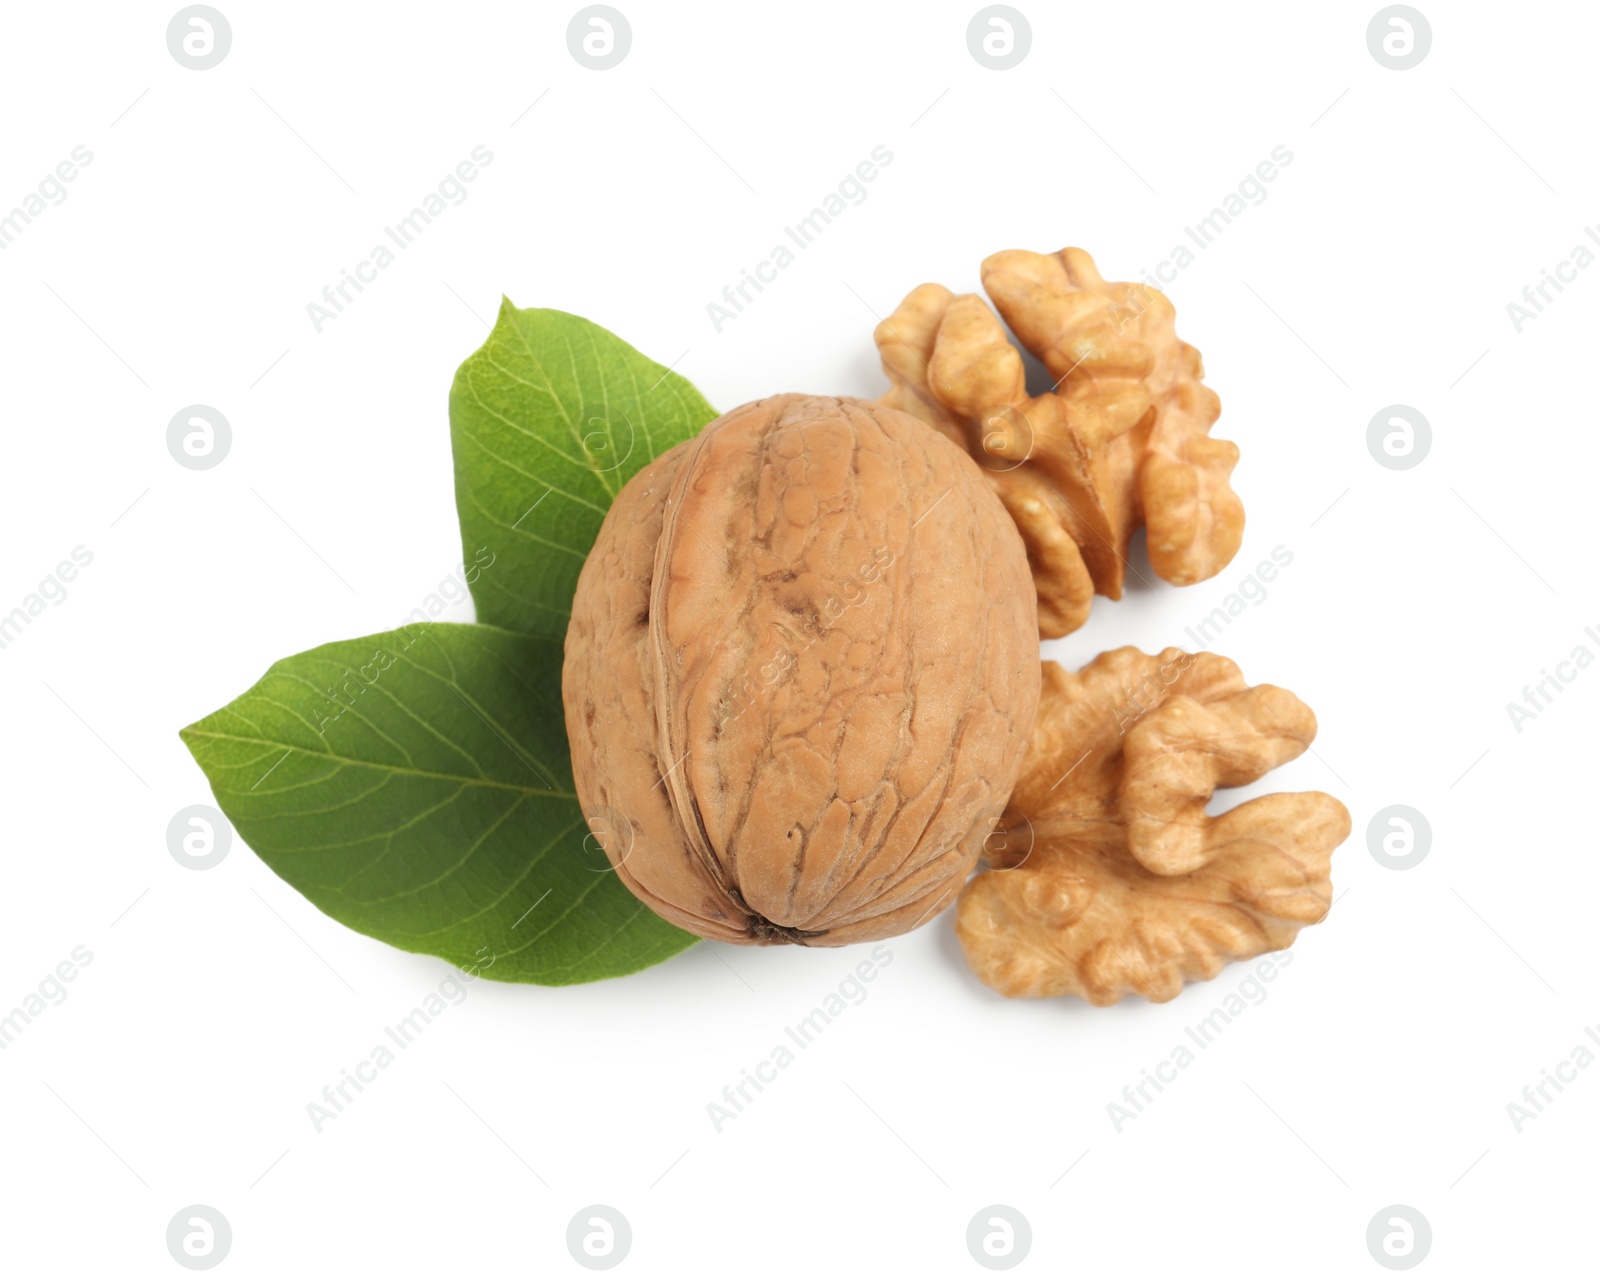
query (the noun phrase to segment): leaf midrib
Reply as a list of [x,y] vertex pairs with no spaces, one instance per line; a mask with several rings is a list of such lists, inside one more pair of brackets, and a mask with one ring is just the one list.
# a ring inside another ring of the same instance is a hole
[[[278,740],[187,728],[179,734],[187,738],[192,737],[262,745],[298,752],[310,757],[402,775],[407,775],[450,783],[505,790],[529,796],[555,797],[577,801],[577,794],[567,791],[532,787],[506,782],[429,771],[308,749]],[[273,791],[268,790],[262,796],[269,796]]]

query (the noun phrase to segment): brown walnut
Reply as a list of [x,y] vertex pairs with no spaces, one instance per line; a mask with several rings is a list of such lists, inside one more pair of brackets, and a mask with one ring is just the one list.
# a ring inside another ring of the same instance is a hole
[[1023,361],[996,315],[977,294],[955,295],[937,283],[919,286],[874,331],[883,366],[893,385],[883,399],[938,429],[977,458],[1022,533],[1035,574],[1041,634],[1058,637],[1083,625],[1094,593],[1120,598],[1130,538],[1144,524],[1150,564],[1160,578],[1181,586],[1211,577],[1228,564],[1240,545],[1245,514],[1228,481],[1239,454],[1233,442],[1209,438],[1221,401],[1203,382],[1200,352],[1176,337],[1172,302],[1149,285],[1106,281],[1082,249],[1068,248],[1049,255],[1010,249],[982,262],[982,283],[1013,334],[1044,364],[1054,384],[1038,397],[1027,394]]
[[563,696],[578,799],[620,880],[658,915],[695,934],[728,942],[837,945],[903,933],[936,914],[957,896],[1021,768],[1039,697],[1038,633],[1026,554],[1016,528],[970,457],[905,413],[870,401],[785,395],[739,407],[644,467],[618,495],[581,572],[566,639]]
[[970,881],[957,908],[957,932],[968,963],[985,983],[1008,997],[1078,996],[1104,1006],[1131,992],[1160,1003],[1178,995],[1186,981],[1213,979],[1228,963],[1290,946],[1303,926],[1321,921],[1331,905],[1329,857],[1351,828],[1344,805],[1324,792],[1276,793],[1255,798],[1213,818],[1204,810],[1216,787],[1247,785],[1307,750],[1316,732],[1315,716],[1297,697],[1279,687],[1248,685],[1232,660],[1170,648],[1153,657],[1128,647],[1104,653],[1075,675],[1046,662],[1040,706],[1027,763],[987,849],[989,868]]

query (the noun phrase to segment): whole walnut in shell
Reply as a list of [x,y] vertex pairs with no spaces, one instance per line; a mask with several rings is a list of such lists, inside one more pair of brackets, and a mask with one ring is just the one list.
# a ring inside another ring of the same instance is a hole
[[1227,963],[1290,946],[1302,926],[1320,921],[1330,906],[1329,856],[1351,830],[1347,808],[1324,792],[1280,793],[1255,798],[1213,818],[1204,810],[1216,787],[1249,784],[1308,748],[1317,728],[1311,710],[1285,689],[1247,685],[1237,666],[1223,657],[1168,649],[1153,657],[1129,647],[1102,654],[1075,676],[1048,662],[1028,762],[988,848],[989,869],[971,880],[958,905],[957,932],[969,964],[984,982],[1009,997],[1075,995],[1104,1006],[1134,992],[1157,1002],[1169,1000],[1189,981],[1214,978]]
[[1209,578],[1226,566],[1241,545],[1243,508],[1228,483],[1239,449],[1207,434],[1221,411],[1217,395],[1204,385],[1200,353],[1176,337],[1172,302],[1150,285],[1106,282],[1086,252],[1070,247],[1052,255],[1006,250],[982,262],[982,284],[1023,346],[1041,360],[1055,384],[1037,397],[1027,394],[1023,361],[993,311],[975,294],[956,296],[936,283],[916,288],[874,332],[883,365],[893,384],[883,399],[934,426],[977,458],[1020,529],[1034,569],[1042,635],[1063,636],[1085,623],[1093,593],[1120,598],[1132,533],[1144,524],[1151,566],[1162,579],[1181,586]]
[[578,799],[621,881],[660,916],[700,936],[731,942],[836,945],[904,933],[956,898],[1019,772],[1037,706],[1040,676],[1032,583],[1018,531],[970,457],[907,415],[877,402],[785,395],[737,408],[646,466],[621,491],[581,572],[566,640],[563,697]]

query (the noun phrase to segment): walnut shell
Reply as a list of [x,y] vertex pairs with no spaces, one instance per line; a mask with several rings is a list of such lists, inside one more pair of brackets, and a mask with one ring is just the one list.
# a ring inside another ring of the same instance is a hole
[[1158,577],[1176,585],[1190,584],[1213,576],[1230,562],[1241,542],[1245,514],[1228,481],[1239,454],[1236,444],[1208,437],[1221,409],[1218,396],[1205,385],[1199,352],[1175,336],[1173,305],[1149,285],[1107,282],[1087,252],[1068,247],[1053,255],[1014,250],[993,254],[982,263],[982,283],[1020,343],[1042,361],[1055,384],[1036,398],[1026,392],[1024,364],[993,310],[976,294],[956,296],[937,283],[917,287],[874,332],[883,366],[893,385],[882,400],[924,420],[975,456],[1021,530],[1034,569],[1042,635],[1058,637],[1083,625],[1094,593],[1120,598],[1130,538],[1144,524],[1150,561]]
[[870,401],[785,395],[739,407],[647,465],[619,493],[581,572],[566,638],[563,697],[578,798],[610,861],[629,890],[665,919],[700,936],[729,942],[837,945],[904,933],[956,898],[1020,770],[1039,697],[1038,635],[1027,558],[1017,530],[970,457],[904,413]]
[[1307,749],[1317,730],[1312,710],[1281,687],[1247,685],[1237,665],[1223,657],[1168,649],[1153,657],[1130,647],[1104,653],[1075,675],[1047,662],[1029,760],[988,848],[990,868],[969,882],[958,907],[956,929],[968,963],[984,982],[1008,997],[1078,995],[1098,1006],[1132,992],[1159,1003],[1178,995],[1186,981],[1213,979],[1227,963],[1290,946],[1302,926],[1321,921],[1331,904],[1330,855],[1351,829],[1344,804],[1320,792],[1268,794],[1212,818],[1204,810],[1216,787],[1249,784]]

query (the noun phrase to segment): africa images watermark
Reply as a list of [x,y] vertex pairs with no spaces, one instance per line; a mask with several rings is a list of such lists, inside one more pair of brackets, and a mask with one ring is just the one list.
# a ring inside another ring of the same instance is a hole
[[39,182],[35,191],[31,191],[12,208],[0,217],[0,251],[7,249],[28,225],[43,214],[51,206],[57,206],[65,202],[69,193],[65,184],[75,180],[83,169],[92,163],[94,155],[86,146],[78,145]]
[[814,207],[794,225],[783,227],[783,233],[796,247],[780,243],[752,268],[741,268],[740,280],[723,288],[720,301],[707,302],[706,310],[715,331],[720,334],[725,324],[738,317],[754,299],[750,290],[761,294],[764,285],[774,283],[781,272],[797,261],[797,252],[809,248],[829,225],[844,214],[848,208],[865,202],[869,193],[866,184],[876,180],[881,171],[892,164],[894,157],[885,145],[879,144]]
[[1268,197],[1267,184],[1276,180],[1283,170],[1291,165],[1295,157],[1286,145],[1279,144],[1228,192],[1216,206],[1193,226],[1185,226],[1183,232],[1195,250],[1180,242],[1153,269],[1141,272],[1145,284],[1152,287],[1173,283],[1181,272],[1197,260],[1196,250],[1203,251],[1212,245],[1228,226],[1243,215],[1249,207],[1263,204]]
[[[383,232],[399,251],[409,248],[429,225],[446,212],[448,207],[464,203],[470,193],[467,188],[494,159],[493,153],[480,144],[430,191],[417,206],[393,226],[386,226]],[[381,243],[351,269],[341,268],[341,280],[322,289],[322,303],[314,301],[307,304],[307,314],[319,336],[327,323],[339,317],[353,300],[350,289],[359,295],[366,285],[377,281],[378,273],[396,261],[396,251]]]
[[1186,627],[1183,632],[1193,643],[1196,650],[1205,650],[1238,617],[1244,614],[1249,606],[1259,606],[1267,600],[1270,584],[1275,581],[1280,571],[1293,563],[1294,553],[1281,544],[1272,547],[1269,559],[1264,559],[1203,618],[1193,626]]
[[[1551,295],[1552,288],[1557,296],[1565,291],[1563,285],[1574,283],[1580,278],[1578,272],[1590,266],[1597,258],[1594,250],[1580,242],[1571,249],[1568,256],[1557,262],[1553,269],[1541,267],[1541,278],[1536,282],[1525,286],[1522,291],[1522,303],[1515,301],[1507,303],[1506,311],[1517,335],[1521,335],[1526,324],[1540,317],[1556,298]],[[1600,230],[1593,226],[1585,226],[1582,232],[1595,244],[1600,247]]]
[[1293,950],[1285,949],[1270,954],[1255,963],[1253,973],[1242,979],[1214,1010],[1193,1025],[1183,1028],[1187,1041],[1176,1044],[1165,1059],[1159,1060],[1153,1068],[1141,1068],[1141,1080],[1122,1087],[1121,1102],[1113,1100],[1105,1106],[1115,1132],[1120,1134],[1127,1123],[1137,1119],[1172,1082],[1199,1057],[1189,1043],[1202,1052],[1214,1044],[1225,1030],[1251,1007],[1264,1003],[1270,992],[1264,985],[1276,979],[1281,970],[1293,961]]
[[1250,606],[1258,606],[1267,600],[1269,583],[1276,579],[1279,570],[1293,562],[1293,553],[1279,544],[1271,552],[1271,560],[1264,560],[1196,626],[1186,627],[1184,633],[1195,645],[1195,651],[1180,651],[1174,659],[1163,662],[1141,679],[1114,712],[1119,733],[1124,733],[1147,713],[1165,701],[1170,689],[1183,673],[1187,672],[1214,639]]
[[863,1003],[868,997],[867,983],[872,982],[894,960],[894,953],[884,943],[871,948],[868,958],[857,963],[852,974],[846,977],[812,1010],[795,1024],[783,1029],[788,1042],[779,1042],[751,1068],[741,1068],[741,1079],[723,1087],[720,1102],[707,1103],[706,1110],[716,1133],[744,1112],[766,1085],[774,1082],[798,1057],[796,1050],[803,1051],[815,1042],[825,1029],[851,1006]]
[[[855,577],[847,578],[840,594],[831,595],[800,623],[801,635],[788,635],[796,645],[780,647],[771,659],[756,669],[756,677],[746,677],[727,688],[723,703],[723,710],[717,720],[718,731],[743,715],[745,711],[758,703],[762,695],[796,670],[800,656],[831,632],[830,625],[844,615],[848,608],[862,604],[868,598],[868,588],[884,579],[884,575],[897,559],[888,546],[878,546],[872,550],[871,560],[858,568]],[[798,643],[801,636],[807,637],[802,646]]]
[[37,991],[32,991],[21,998],[18,1005],[0,1019],[0,1051],[10,1047],[29,1024],[39,1018],[48,1007],[62,1004],[69,995],[65,985],[76,979],[81,969],[93,962],[94,954],[84,946],[80,944],[70,952],[67,959],[62,960],[37,984]]
[[399,655],[409,650],[419,638],[426,636],[434,620],[446,610],[447,602],[463,602],[468,595],[466,587],[476,582],[484,571],[493,566],[497,556],[485,545],[476,551],[472,565],[464,564],[449,576],[400,622],[391,635],[401,642],[375,648],[369,661],[355,668],[346,666],[339,681],[324,688],[328,703],[325,711],[319,715],[318,733],[325,735],[329,726],[355,707],[357,697],[377,683],[382,674],[395,664]]
[[470,587],[477,582],[482,573],[494,565],[497,555],[485,544],[476,550],[471,565],[464,561],[451,571],[422,601],[420,605],[405,616],[398,627],[436,620],[449,608],[460,604],[470,598]]
[[[1523,1087],[1521,1094],[1522,1102],[1512,1101],[1505,1106],[1516,1133],[1520,1134],[1527,1123],[1536,1119],[1564,1091],[1566,1086],[1580,1078],[1580,1069],[1586,1069],[1595,1062],[1597,1055],[1590,1045],[1580,1041],[1569,1053],[1568,1057],[1557,1062],[1553,1068],[1541,1068],[1542,1080]],[[1600,1032],[1596,1026],[1584,1025],[1583,1032],[1596,1049],[1600,1049]]]
[[[1572,650],[1567,658],[1557,662],[1553,675],[1548,668],[1541,668],[1541,679],[1537,682],[1523,687],[1522,703],[1508,702],[1506,708],[1511,724],[1519,735],[1527,724],[1534,721],[1555,702],[1556,697],[1575,681],[1580,673],[1596,660],[1594,653],[1588,645],[1580,642]],[[1593,625],[1584,629],[1585,636],[1600,646],[1600,633]]]
[[61,560],[50,573],[8,613],[0,614],[0,650],[10,647],[35,618],[45,613],[47,603],[56,607],[66,601],[69,592],[67,586],[75,581],[80,571],[94,561],[94,553],[79,543],[70,550],[70,559]]
[[404,1052],[451,1006],[458,1006],[466,1000],[469,986],[494,964],[496,957],[483,947],[471,967],[460,967],[460,980],[454,973],[439,981],[436,991],[429,994],[408,1014],[393,1025],[386,1025],[383,1030],[386,1039],[373,1046],[366,1058],[357,1061],[353,1067],[342,1068],[339,1080],[323,1087],[320,1102],[313,1100],[305,1107],[316,1133],[320,1134],[327,1123],[338,1118],[371,1083],[398,1058],[397,1051]]

